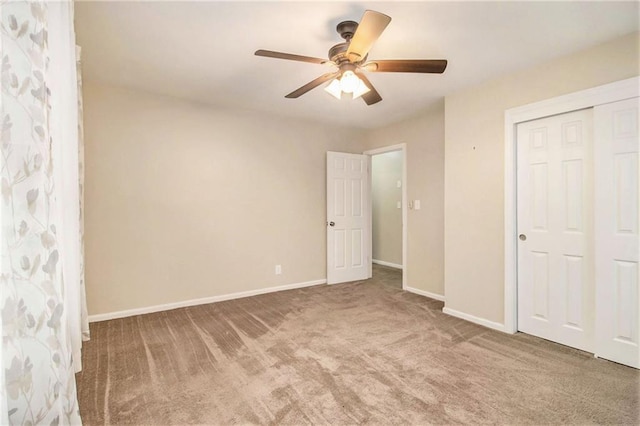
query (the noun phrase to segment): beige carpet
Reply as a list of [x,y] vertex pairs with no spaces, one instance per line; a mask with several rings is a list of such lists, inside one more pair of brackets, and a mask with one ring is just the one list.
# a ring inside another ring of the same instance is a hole
[[399,274],[386,268],[376,268],[373,280],[332,286],[319,286],[152,314],[91,324],[92,339],[83,347],[83,371],[77,375],[81,414],[85,424],[420,424],[488,423],[509,424],[639,424],[640,372],[569,348],[526,335],[506,335],[442,314],[442,303],[402,291],[399,287]]

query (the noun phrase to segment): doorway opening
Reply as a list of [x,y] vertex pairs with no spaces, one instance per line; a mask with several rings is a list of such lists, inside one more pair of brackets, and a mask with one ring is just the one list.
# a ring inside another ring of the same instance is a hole
[[406,153],[405,144],[400,144],[364,152],[370,157],[371,207],[371,276],[388,283],[390,285],[405,288],[406,278]]

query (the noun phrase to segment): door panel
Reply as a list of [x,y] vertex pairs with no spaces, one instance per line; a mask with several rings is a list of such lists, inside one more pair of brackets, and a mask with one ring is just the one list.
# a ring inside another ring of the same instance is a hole
[[549,281],[548,272],[549,268],[548,257],[548,253],[546,253],[531,251],[532,261],[533,282],[534,306],[533,314],[536,319],[548,322],[549,318]]
[[591,178],[592,110],[583,110],[519,124],[517,128],[518,196],[518,230],[522,237],[518,242],[518,329],[527,333],[585,350],[593,351],[593,332],[594,300],[592,240],[592,187]]
[[639,143],[638,127],[640,120],[638,109],[638,98],[595,107],[595,132],[598,142],[595,153],[597,182],[595,187],[596,195],[595,217],[596,291],[596,355],[640,369],[639,332],[639,311],[640,303],[638,267],[639,263],[640,243],[638,232],[639,211],[638,160]]
[[370,237],[369,212],[370,206],[369,199],[368,156],[355,154],[327,152],[327,282],[331,284],[365,279],[369,278],[369,245]]
[[565,325],[582,329],[585,325],[583,315],[583,296],[585,289],[585,284],[582,272],[585,268],[583,257],[566,255],[564,257],[564,269],[566,273],[567,282],[566,291],[566,299],[564,302],[567,308],[563,320]]

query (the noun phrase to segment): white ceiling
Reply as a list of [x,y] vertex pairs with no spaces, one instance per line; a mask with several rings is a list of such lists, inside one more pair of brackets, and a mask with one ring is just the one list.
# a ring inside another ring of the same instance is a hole
[[[489,79],[595,45],[639,29],[639,2],[623,2],[317,2],[141,2],[76,2],[76,27],[78,44],[82,46],[84,81],[117,85],[216,105],[267,111],[291,117],[309,118],[324,122],[371,128],[403,119],[440,100],[446,95]],[[443,75],[374,73],[368,76],[383,98],[382,102],[369,107],[361,100],[337,100],[318,88],[297,99],[285,99],[284,95],[326,72],[327,66],[259,57],[252,55],[259,48],[325,58],[330,47],[342,41],[334,27],[342,20],[359,20],[365,9],[380,11],[392,17],[391,23],[370,52],[369,59],[449,59],[449,66]]]

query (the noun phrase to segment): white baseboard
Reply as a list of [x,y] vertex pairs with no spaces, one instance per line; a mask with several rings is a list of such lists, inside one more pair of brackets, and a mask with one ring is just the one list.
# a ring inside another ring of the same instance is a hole
[[447,307],[443,307],[443,313],[459,318],[496,330],[507,333],[507,331],[504,324],[499,323],[495,322],[482,318],[451,309]]
[[372,263],[380,265],[398,269],[402,270],[403,269],[403,265],[398,264],[384,261],[380,260],[373,259],[372,262]]
[[202,298],[145,307],[88,316],[89,322],[96,322],[150,313],[175,309],[185,307],[205,304],[247,297],[263,294],[312,286],[326,284],[326,279],[319,279],[305,282],[271,287],[260,289]]
[[434,293],[411,287],[407,287],[403,289],[409,292],[423,296],[440,301],[445,301],[445,296]]

